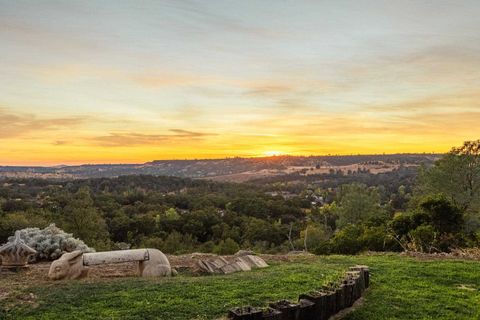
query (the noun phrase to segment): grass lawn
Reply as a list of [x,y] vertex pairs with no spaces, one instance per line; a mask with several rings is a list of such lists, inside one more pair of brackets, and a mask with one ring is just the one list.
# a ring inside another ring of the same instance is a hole
[[[223,316],[230,307],[244,305],[264,305],[268,302],[284,298],[296,299],[300,293],[319,287],[324,283],[337,278],[350,266],[357,264],[369,264],[371,272],[371,287],[365,295],[365,304],[345,317],[349,320],[379,319],[480,319],[480,263],[454,260],[421,260],[392,254],[384,255],[336,256],[307,258],[301,258],[291,263],[274,263],[270,268],[225,276],[210,276],[198,277],[183,275],[168,279],[150,280],[135,278],[95,281],[87,280],[56,283],[47,287],[37,286],[33,283],[31,287],[19,289],[24,294],[34,293],[35,303],[27,303],[11,298],[0,300],[0,319],[198,319],[213,319]],[[0,287],[5,284],[0,278]]]

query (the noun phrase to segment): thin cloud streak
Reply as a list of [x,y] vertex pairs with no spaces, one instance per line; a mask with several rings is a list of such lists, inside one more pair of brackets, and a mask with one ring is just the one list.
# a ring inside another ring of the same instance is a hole
[[96,145],[107,147],[122,147],[145,146],[154,146],[163,143],[180,142],[178,141],[188,142],[195,140],[200,140],[206,137],[216,135],[211,133],[196,132],[182,129],[170,129],[171,134],[148,134],[131,132],[129,133],[111,133],[105,136],[100,136],[89,139]]
[[42,133],[48,131],[53,131],[68,128],[78,127],[86,122],[90,118],[82,116],[76,116],[61,118],[41,118],[31,114],[22,114],[12,113],[4,108],[0,108],[0,139],[6,139],[19,137],[35,133]]

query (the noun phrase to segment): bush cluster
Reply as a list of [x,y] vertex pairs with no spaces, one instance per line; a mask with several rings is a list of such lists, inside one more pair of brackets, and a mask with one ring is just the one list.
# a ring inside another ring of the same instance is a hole
[[[35,258],[36,261],[43,260],[54,260],[59,258],[63,253],[78,250],[85,252],[94,252],[95,250],[89,247],[81,240],[73,237],[72,234],[67,233],[54,225],[56,224],[51,224],[44,229],[34,228],[27,228],[20,230],[20,238],[29,246],[37,251]],[[9,241],[13,241],[13,237],[9,237]]]

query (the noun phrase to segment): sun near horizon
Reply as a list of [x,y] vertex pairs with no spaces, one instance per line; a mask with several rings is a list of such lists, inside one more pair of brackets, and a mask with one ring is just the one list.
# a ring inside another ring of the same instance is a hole
[[246,1],[242,2],[209,1],[189,2],[168,1],[148,2],[49,2],[0,0],[0,165],[48,165],[94,163],[137,163],[160,159],[179,159],[303,155],[447,152],[451,147],[480,137],[480,4],[474,1],[411,2],[373,1],[309,2]]
[[272,156],[276,156],[287,155],[287,154],[281,151],[273,150],[263,151],[263,156],[271,157]]

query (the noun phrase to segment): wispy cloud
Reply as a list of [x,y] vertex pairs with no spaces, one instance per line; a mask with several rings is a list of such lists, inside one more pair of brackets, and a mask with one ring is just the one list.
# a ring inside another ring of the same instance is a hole
[[32,114],[14,113],[5,108],[0,108],[0,139],[12,138],[29,135],[40,132],[60,130],[60,129],[71,128],[84,124],[88,119],[88,117],[82,116],[77,116],[54,118],[39,117]]
[[216,134],[211,133],[197,132],[181,129],[169,129],[170,134],[148,134],[132,132],[126,133],[113,133],[103,136],[99,136],[89,139],[95,144],[106,147],[127,147],[147,145],[157,145],[161,143],[180,141],[186,142],[194,140],[200,140],[207,136],[212,136]]
[[63,140],[56,140],[58,141],[54,141],[52,144],[56,146],[61,146],[66,145],[70,142]]
[[180,16],[184,17],[183,22],[184,26],[191,26],[193,29],[198,30],[198,28],[207,29],[219,29],[231,33],[251,36],[264,39],[267,38],[278,37],[278,33],[271,29],[246,23],[239,19],[235,13],[227,15],[216,13],[209,9],[203,4],[199,2],[183,1],[174,1],[166,4],[175,11],[177,11]]
[[456,111],[463,110],[478,110],[480,107],[480,90],[459,90],[461,91],[448,92],[444,92],[433,95],[427,97],[392,103],[387,103],[380,105],[369,106],[365,108],[365,111],[370,111],[387,113],[396,112],[408,113],[421,111],[444,110]]

